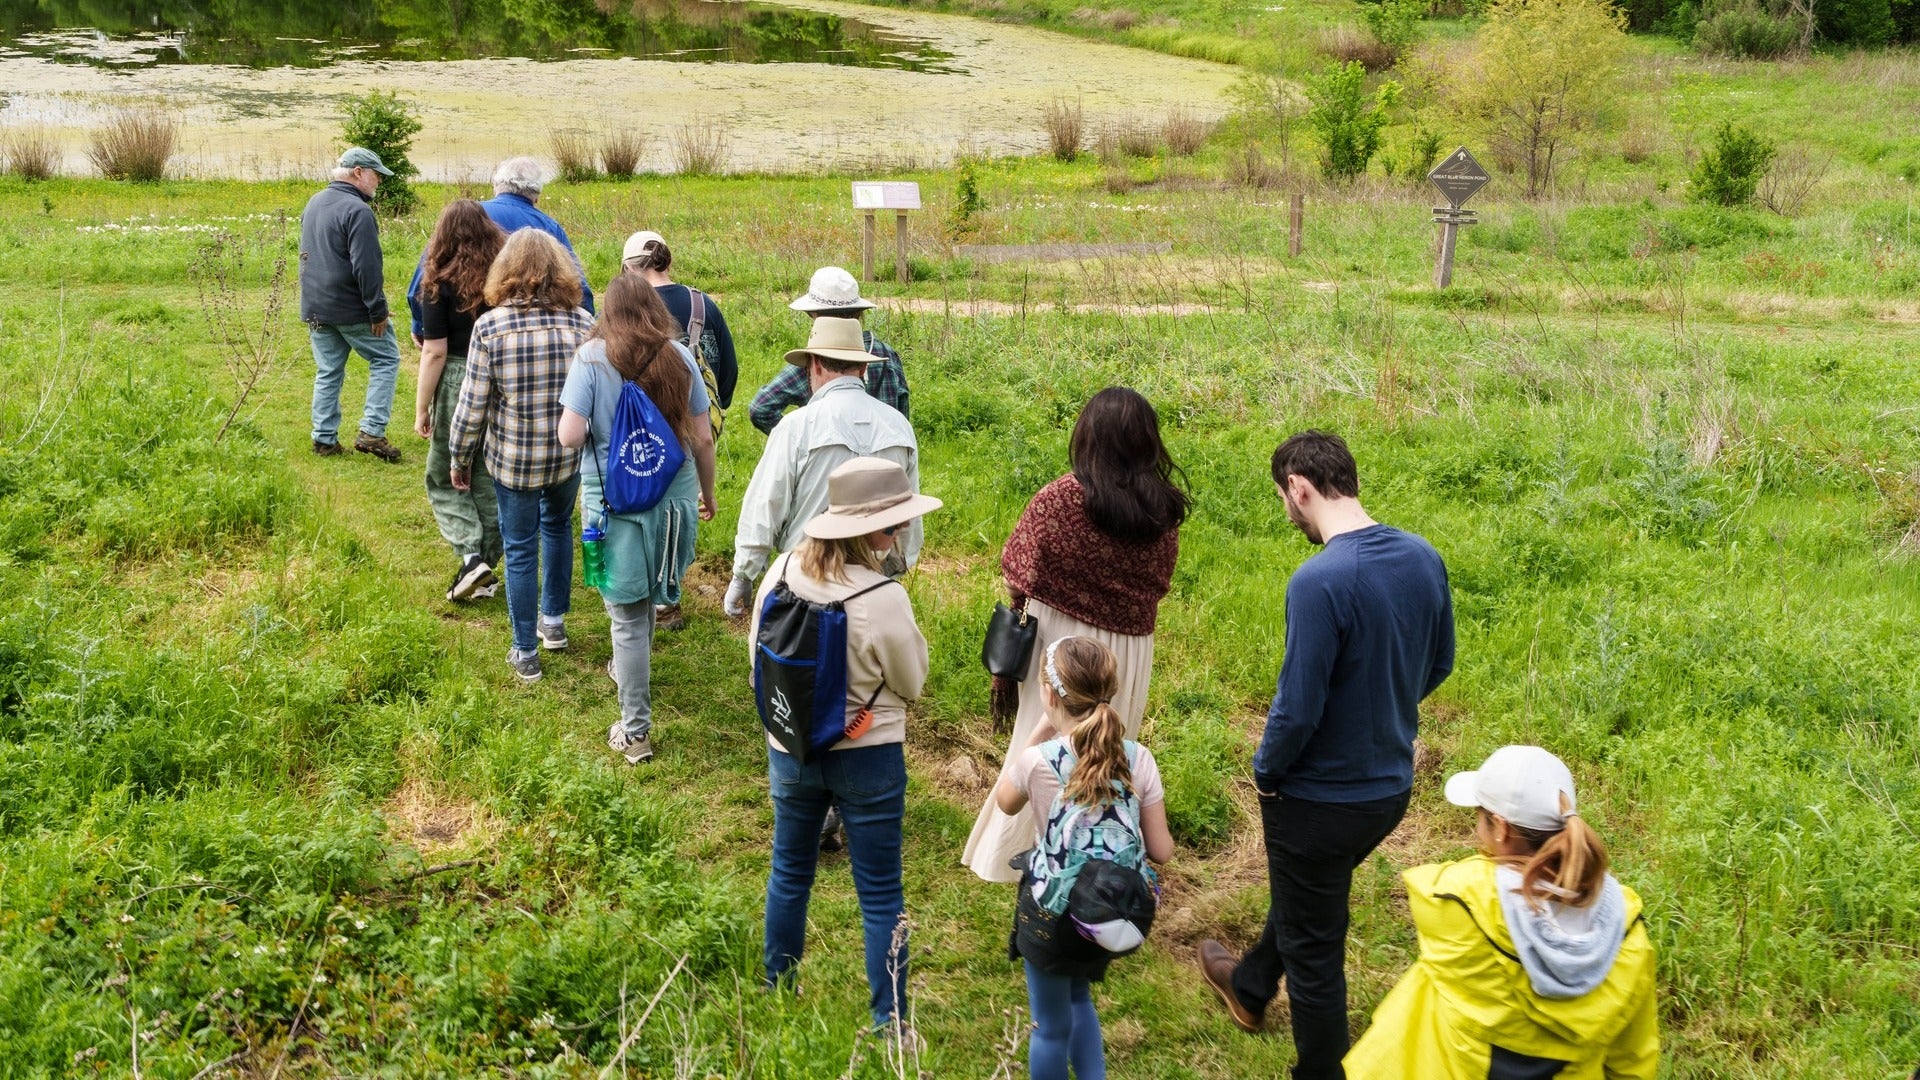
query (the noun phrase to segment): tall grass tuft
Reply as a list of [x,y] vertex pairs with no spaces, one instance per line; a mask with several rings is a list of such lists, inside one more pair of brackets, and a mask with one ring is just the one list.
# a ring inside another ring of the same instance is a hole
[[549,148],[555,159],[560,178],[571,183],[591,181],[599,176],[595,149],[587,133],[579,128],[556,128],[549,131]]
[[1346,24],[1342,24],[1322,32],[1315,41],[1316,50],[1340,64],[1358,62],[1370,73],[1376,73],[1392,67],[1398,58],[1393,48],[1382,42],[1368,29]]
[[1285,171],[1283,167],[1269,160],[1256,145],[1248,144],[1240,152],[1229,155],[1226,164],[1226,178],[1236,186],[1255,189],[1266,189],[1280,186],[1285,179]]
[[0,146],[0,157],[4,157],[4,171],[28,180],[46,180],[52,178],[57,171],[61,156],[59,145],[45,129],[38,126],[30,126],[10,131]]
[[624,179],[636,175],[647,150],[649,140],[645,132],[635,129],[618,129],[602,138],[599,149],[600,166],[607,176]]
[[1049,102],[1043,114],[1043,124],[1047,133],[1049,152],[1057,161],[1072,161],[1081,151],[1085,137],[1084,110],[1078,100],[1070,101],[1063,96],[1057,96]]
[[1212,125],[1186,107],[1175,107],[1168,112],[1163,122],[1161,133],[1162,140],[1173,154],[1184,157],[1193,155],[1199,151],[1212,133]]
[[716,175],[725,171],[731,143],[729,130],[723,123],[711,119],[697,123],[683,124],[674,131],[672,138],[672,154],[678,173],[689,176]]
[[162,179],[175,152],[179,131],[178,120],[158,110],[127,108],[116,111],[102,128],[92,135],[88,151],[90,162],[108,179],[150,182]]

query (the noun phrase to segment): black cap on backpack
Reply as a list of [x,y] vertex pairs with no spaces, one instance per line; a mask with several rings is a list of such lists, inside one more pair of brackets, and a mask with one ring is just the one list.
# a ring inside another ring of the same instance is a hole
[[1124,955],[1139,949],[1149,933],[1157,910],[1157,897],[1142,872],[1102,859],[1092,859],[1081,865],[1068,898],[1067,913],[1082,936],[1114,955]]

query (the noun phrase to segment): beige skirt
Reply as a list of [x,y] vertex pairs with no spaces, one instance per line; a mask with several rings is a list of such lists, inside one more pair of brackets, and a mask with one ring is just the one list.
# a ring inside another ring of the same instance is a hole
[[[1035,648],[1026,678],[1020,684],[1017,715],[1002,773],[1010,766],[1044,716],[1041,694],[1045,650],[1050,642],[1066,637],[1085,636],[1100,642],[1115,654],[1118,665],[1118,690],[1112,703],[1125,724],[1126,738],[1137,739],[1146,705],[1151,675],[1154,644],[1153,635],[1127,636],[1096,628],[1031,598],[1027,607],[1038,623]],[[1009,859],[1036,844],[1036,829],[1031,806],[1012,816],[1000,811],[990,793],[964,848],[962,862],[987,882],[1018,883],[1021,874],[1008,866]]]

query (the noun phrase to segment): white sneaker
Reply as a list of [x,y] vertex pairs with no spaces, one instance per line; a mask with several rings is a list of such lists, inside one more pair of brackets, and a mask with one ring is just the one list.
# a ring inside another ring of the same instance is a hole
[[565,650],[570,645],[563,621],[548,622],[543,618],[537,622],[537,637],[544,648],[551,651]]
[[653,756],[649,735],[642,735],[636,739],[626,736],[621,723],[616,722],[609,729],[607,741],[609,748],[621,754],[625,759],[627,764],[631,766],[650,760]]

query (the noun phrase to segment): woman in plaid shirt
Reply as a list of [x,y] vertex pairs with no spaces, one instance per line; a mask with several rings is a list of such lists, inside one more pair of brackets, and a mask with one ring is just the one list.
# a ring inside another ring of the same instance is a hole
[[493,308],[475,323],[460,398],[450,426],[451,481],[458,490],[469,490],[471,462],[484,437],[485,463],[497,492],[512,640],[507,662],[526,683],[542,677],[538,648],[563,649],[568,645],[563,618],[569,609],[573,556],[571,517],[579,485],[579,452],[562,447],[557,434],[562,409],[559,399],[573,354],[592,329],[593,319],[581,306],[582,280],[571,257],[551,235],[529,229],[512,233],[490,269],[485,288],[485,301]]

